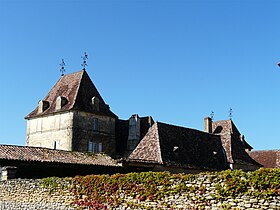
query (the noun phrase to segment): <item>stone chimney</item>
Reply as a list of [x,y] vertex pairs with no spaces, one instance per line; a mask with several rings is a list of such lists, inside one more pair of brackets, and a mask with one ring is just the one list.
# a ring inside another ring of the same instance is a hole
[[208,133],[212,133],[212,119],[209,117],[205,117],[204,120],[204,131]]
[[128,136],[127,149],[130,150],[134,150],[139,142],[140,138],[140,119],[138,115],[136,114],[135,114],[131,116],[129,120],[129,131]]
[[40,100],[38,104],[38,114],[43,113],[48,107],[49,109],[49,102],[48,101]]

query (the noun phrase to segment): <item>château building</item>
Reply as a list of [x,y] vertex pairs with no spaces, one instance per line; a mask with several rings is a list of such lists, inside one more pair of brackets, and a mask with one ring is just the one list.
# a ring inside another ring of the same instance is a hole
[[262,166],[251,158],[248,153],[252,148],[245,140],[236,127],[232,120],[226,120],[214,122],[208,116],[204,120],[205,130],[203,131],[172,125],[160,122],[155,122],[151,116],[143,117],[134,114],[127,120],[119,119],[117,115],[112,112],[108,104],[106,104],[85,70],[81,71],[62,76],[50,91],[44,99],[40,100],[37,107],[29,114],[25,118],[27,121],[27,126],[26,145],[30,147],[42,147],[51,149],[71,151],[99,153],[104,153],[116,159],[121,159],[123,166],[133,168],[141,168],[147,170],[161,171],[166,170],[177,172],[196,172],[208,170],[221,170],[229,168],[234,169],[254,170]]

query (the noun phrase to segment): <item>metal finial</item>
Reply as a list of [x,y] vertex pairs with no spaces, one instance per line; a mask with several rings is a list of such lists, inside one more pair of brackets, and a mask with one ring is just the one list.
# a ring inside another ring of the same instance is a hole
[[233,111],[231,107],[229,111],[229,116],[228,116],[230,120],[232,119],[233,115],[233,113],[232,115]]
[[63,76],[65,71],[66,71],[65,68],[66,65],[63,58],[62,61],[59,65],[61,66],[60,71],[61,72],[61,76]]
[[84,52],[84,56],[81,56],[82,60],[83,58],[83,63],[80,65],[83,66],[83,70],[85,70],[85,67],[88,66],[87,63],[86,59],[87,61],[88,57],[88,54],[87,56],[86,52]]
[[212,121],[214,121],[214,111],[211,111],[211,112],[210,116]]

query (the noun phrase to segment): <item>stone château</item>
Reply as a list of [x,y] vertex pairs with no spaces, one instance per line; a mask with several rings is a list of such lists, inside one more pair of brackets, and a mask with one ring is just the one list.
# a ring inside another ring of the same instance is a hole
[[27,120],[27,127],[26,146],[41,147],[70,151],[101,153],[105,153],[114,158],[122,158],[124,165],[131,167],[138,167],[158,171],[167,170],[177,172],[183,172],[187,171],[194,172],[206,170],[220,170],[228,168],[237,169],[254,170],[262,166],[252,159],[247,152],[253,148],[247,143],[234,124],[232,120],[226,120],[214,122],[208,116],[204,120],[205,128],[204,132],[188,128],[171,125],[159,122],[155,122],[151,116],[143,117],[133,114],[130,119],[126,120],[119,119],[117,115],[113,113],[103,99],[86,71],[82,70],[71,74],[61,76],[61,77],[44,99],[40,100],[38,106],[29,114],[25,117]]

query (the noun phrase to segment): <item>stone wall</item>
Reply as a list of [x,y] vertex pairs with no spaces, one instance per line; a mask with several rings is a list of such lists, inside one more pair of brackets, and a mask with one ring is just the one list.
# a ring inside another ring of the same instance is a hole
[[[91,141],[97,144],[102,143],[102,152],[103,152],[111,156],[115,154],[116,150],[115,133],[115,119],[107,116],[103,116],[95,114],[77,111],[74,112],[73,127],[73,150],[76,151],[82,151],[80,152],[88,151],[88,142]],[[96,125],[93,124],[96,123]]]
[[49,189],[44,188],[39,184],[39,180],[27,179],[13,179],[15,180],[0,181],[0,210],[4,210],[26,209],[31,210],[35,209],[64,210],[70,210],[75,208],[69,206],[73,199],[73,195],[67,190],[61,190],[54,192],[50,193]]
[[58,149],[70,151],[72,150],[72,136],[73,112],[66,112],[64,113],[58,113],[54,115],[43,116],[38,118],[30,119],[27,122],[26,145],[29,146],[43,147],[53,149],[55,145],[57,150]]
[[53,149],[58,149],[70,151],[88,152],[88,142],[91,141],[95,143],[102,143],[102,152],[111,155],[111,156],[115,154],[116,147],[115,136],[115,119],[111,117],[105,116],[89,113],[77,111],[70,111],[68,112],[60,113],[56,113],[56,114],[29,119],[27,122],[27,126],[26,145],[28,146],[43,147]]
[[[120,210],[127,209],[210,209],[208,210],[229,209],[251,210],[258,209],[280,209],[280,196],[272,196],[264,198],[260,198],[251,196],[239,195],[234,198],[228,197],[222,197],[218,198],[215,192],[215,183],[211,182],[208,175],[200,175],[194,180],[185,182],[186,188],[198,188],[199,190],[194,192],[188,191],[167,195],[159,200],[155,201],[150,201],[148,200],[142,201],[120,193],[119,196],[123,198],[122,204],[115,208]],[[76,209],[70,204],[74,200],[74,196],[67,188],[68,182],[63,182],[61,186],[58,182],[59,187],[52,191],[44,187],[39,184],[40,180],[17,179],[17,180],[0,181],[0,209],[14,209],[48,209],[69,210]],[[170,186],[176,188],[176,180],[174,180],[174,186]],[[161,190],[160,185],[157,190]]]

